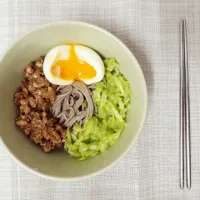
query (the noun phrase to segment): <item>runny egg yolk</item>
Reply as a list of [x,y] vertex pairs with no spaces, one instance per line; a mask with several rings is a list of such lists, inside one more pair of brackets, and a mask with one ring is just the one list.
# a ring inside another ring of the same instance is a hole
[[93,78],[96,76],[96,72],[94,68],[89,64],[87,62],[81,61],[78,58],[75,51],[74,46],[75,45],[72,45],[69,51],[69,56],[68,60],[59,60],[59,56],[58,54],[58,59],[54,64],[51,69],[52,74],[55,76],[65,80],[76,80],[83,79],[88,80]]

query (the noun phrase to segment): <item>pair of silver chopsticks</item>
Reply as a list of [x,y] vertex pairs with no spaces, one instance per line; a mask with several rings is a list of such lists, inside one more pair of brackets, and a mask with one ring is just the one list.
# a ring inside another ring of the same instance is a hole
[[179,153],[180,159],[180,188],[184,189],[185,176],[186,178],[186,184],[187,188],[191,189],[191,153],[190,132],[190,105],[189,86],[189,82],[188,61],[188,57],[187,36],[187,32],[186,19],[181,19],[180,22],[180,155]]

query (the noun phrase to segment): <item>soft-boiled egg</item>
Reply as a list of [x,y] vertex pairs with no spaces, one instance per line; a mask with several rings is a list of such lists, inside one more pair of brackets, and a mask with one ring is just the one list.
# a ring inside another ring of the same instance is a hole
[[81,45],[69,44],[57,46],[51,49],[46,56],[44,61],[43,68],[44,74],[48,81],[56,85],[68,85],[72,83],[76,80],[81,80],[87,84],[92,84],[100,81],[103,79],[105,71],[103,62],[101,58],[95,51],[88,47]]

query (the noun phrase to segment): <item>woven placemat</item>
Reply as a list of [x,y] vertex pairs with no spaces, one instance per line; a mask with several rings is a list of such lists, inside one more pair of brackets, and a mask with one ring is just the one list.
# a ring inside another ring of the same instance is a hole
[[[183,200],[200,199],[200,134],[199,130],[200,108],[200,32],[200,0],[106,0],[0,0],[0,54],[19,36],[28,30],[42,24],[60,20],[79,20],[93,23],[102,27],[113,33],[126,43],[141,64],[147,82],[149,99],[149,107],[145,125],[140,137],[131,152],[112,168],[98,176],[78,182],[59,182],[43,179],[27,171],[13,161],[0,143],[0,200],[109,200]],[[191,97],[191,122],[192,144],[192,190],[180,190],[178,175],[179,167],[178,163],[179,115],[179,45],[178,22],[181,17],[186,17],[188,21],[188,32]]]

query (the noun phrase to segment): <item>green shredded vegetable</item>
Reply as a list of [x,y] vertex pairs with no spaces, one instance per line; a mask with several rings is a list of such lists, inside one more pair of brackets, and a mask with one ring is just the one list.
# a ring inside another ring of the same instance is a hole
[[129,82],[126,79],[120,72],[118,68],[118,64],[115,58],[104,59],[105,69],[105,74],[104,78],[101,82],[97,83],[93,92],[93,96],[94,102],[97,107],[97,112],[96,116],[91,117],[83,126],[76,124],[73,128],[72,132],[67,132],[66,136],[65,149],[70,154],[80,160],[84,160],[92,157],[96,155],[101,152],[103,152],[110,146],[114,144],[119,137],[126,123],[126,116],[130,106],[130,97],[131,95]]

